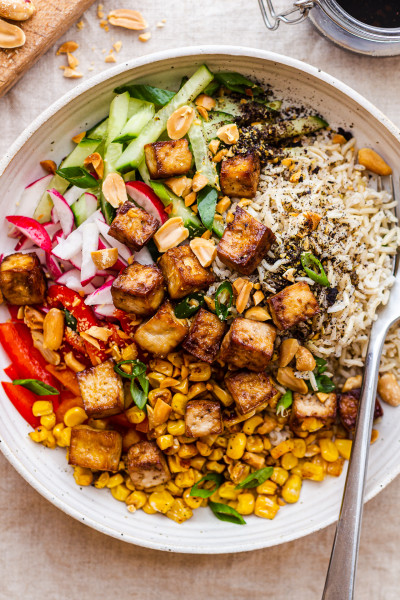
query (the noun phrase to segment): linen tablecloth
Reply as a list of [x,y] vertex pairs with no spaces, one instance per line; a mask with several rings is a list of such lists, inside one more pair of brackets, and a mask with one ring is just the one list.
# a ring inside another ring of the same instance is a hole
[[[297,541],[269,549],[233,555],[209,556],[174,555],[136,547],[107,537],[80,524],[56,509],[28,485],[0,454],[0,599],[61,600],[72,598],[101,600],[107,598],[145,600],[207,599],[258,600],[317,600],[321,597],[334,531],[332,527]],[[80,46],[76,53],[85,79],[113,65],[104,61],[115,41],[123,41],[120,52],[112,52],[118,62],[160,50],[188,45],[237,44],[275,51],[308,62],[338,77],[368,98],[400,126],[400,79],[397,75],[400,64],[400,58],[373,59],[350,54],[332,45],[320,37],[308,22],[294,27],[283,26],[272,34],[265,29],[256,0],[179,0],[161,1],[104,0],[104,13],[121,7],[140,10],[148,21],[152,37],[145,43],[139,42],[137,33],[111,27],[107,33],[101,26],[96,3],[83,17],[83,30],[73,26],[61,41],[76,40]],[[400,477],[366,506],[363,528],[356,592],[356,600],[398,600],[400,579],[398,558],[400,531],[399,511]],[[0,155],[4,153],[16,137],[40,112],[81,80],[65,79],[59,67],[65,64],[65,56],[56,56],[54,47],[31,70],[0,103],[1,126]],[[164,20],[164,27],[156,27]]]

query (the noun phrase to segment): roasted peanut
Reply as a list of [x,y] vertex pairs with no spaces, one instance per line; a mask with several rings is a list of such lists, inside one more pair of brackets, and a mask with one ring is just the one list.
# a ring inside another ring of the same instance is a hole
[[361,387],[362,381],[362,377],[363,376],[359,375],[357,376],[348,378],[342,388],[342,392],[344,393]]
[[190,241],[190,247],[203,267],[209,267],[215,259],[217,251],[216,247],[213,241],[208,239],[200,238],[195,238]]
[[110,12],[108,16],[108,20],[112,25],[117,26],[123,27],[129,29],[139,31],[146,29],[148,25],[140,12],[135,10],[127,9],[117,9]]
[[239,136],[239,131],[237,125],[232,123],[222,126],[217,132],[217,137],[225,143],[231,145],[237,143]]
[[285,367],[283,368],[279,368],[277,374],[277,379],[280,384],[285,387],[293,391],[298,392],[302,394],[307,394],[308,388],[306,382],[302,379],[296,378],[294,374],[293,369],[289,367]]
[[55,351],[59,349],[62,343],[64,331],[64,320],[65,312],[53,307],[46,315],[43,322],[43,342],[44,348]]
[[172,140],[180,139],[184,137],[190,128],[193,122],[195,115],[194,109],[188,105],[184,105],[173,112],[170,116],[167,121],[167,132],[169,136]]
[[34,3],[30,0],[0,0],[0,17],[17,21],[23,21],[29,19],[36,11]]
[[307,348],[300,346],[297,351],[295,356],[296,358],[296,369],[299,371],[310,371],[314,370],[316,366],[316,362],[311,352]]
[[180,217],[174,217],[169,219],[158,229],[153,238],[159,252],[165,252],[169,249],[177,246],[186,239],[189,235],[188,229],[184,227],[183,219]]
[[373,150],[369,148],[361,148],[358,153],[358,163],[374,173],[382,176],[386,176],[392,174],[392,169],[384,160],[380,155]]
[[15,25],[13,25],[1,19],[0,20],[0,48],[10,49],[13,48],[17,48],[24,45],[26,39],[25,34],[21,28]]
[[115,208],[117,208],[125,202],[127,201],[127,195],[125,183],[122,177],[119,173],[114,172],[108,174],[104,181],[102,185],[102,191],[106,200]]
[[392,406],[400,406],[400,386],[396,378],[393,373],[386,373],[380,377],[378,384],[378,392],[383,401]]
[[266,321],[271,319],[271,317],[268,311],[265,307],[256,306],[248,309],[245,313],[245,317],[252,320],[259,321]]
[[289,338],[282,341],[280,348],[279,367],[286,367],[292,360],[295,356],[300,346],[299,342],[294,338]]

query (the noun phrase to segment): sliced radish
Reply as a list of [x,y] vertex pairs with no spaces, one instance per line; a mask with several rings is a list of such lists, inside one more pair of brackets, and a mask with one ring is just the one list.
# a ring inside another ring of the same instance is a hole
[[13,215],[15,216],[7,216],[6,220],[13,225],[24,235],[29,238],[40,248],[47,252],[51,251],[52,247],[50,238],[45,228],[33,218],[29,217]]
[[119,242],[114,238],[108,234],[109,229],[109,225],[108,225],[99,221],[97,223],[101,235],[109,246],[117,248],[119,256],[127,261],[132,254],[128,247],[123,244]]
[[64,198],[68,204],[70,206],[79,199],[82,194],[82,189],[77,187],[78,186],[72,186],[68,191],[64,193]]
[[143,247],[139,252],[135,253],[134,257],[135,261],[143,265],[150,265],[154,264],[154,261],[147,247]]
[[113,318],[114,316],[115,310],[116,310],[114,305],[112,304],[102,304],[104,305],[99,305],[94,307],[93,309],[95,316],[96,316],[100,319],[105,318]]
[[91,256],[91,252],[96,251],[98,248],[99,231],[96,223],[84,223],[82,226],[82,256],[81,279],[82,285],[86,285],[96,274],[96,266],[93,261]]
[[59,242],[57,246],[53,250],[53,254],[58,258],[65,260],[69,260],[76,255],[82,248],[82,234],[79,228],[74,231],[64,240],[57,239]]
[[43,223],[43,226],[46,230],[49,235],[50,239],[53,241],[56,235],[57,234],[61,236],[62,232],[59,223],[47,222],[48,223]]
[[113,304],[113,301],[111,293],[111,288],[114,278],[108,281],[101,286],[97,289],[85,299],[85,304],[90,305],[108,305]]
[[143,182],[139,181],[126,182],[126,189],[129,196],[133,199],[136,204],[146,211],[152,216],[156,218],[160,225],[161,225],[168,220],[168,216],[161,201],[150,186]]
[[52,221],[55,222],[53,218],[53,210],[55,210],[61,225],[61,227],[65,235],[68,236],[72,232],[74,225],[74,215],[68,204],[62,195],[58,191],[53,188],[53,189],[48,190],[49,195],[54,205],[52,212]]
[[[47,189],[53,176],[51,173],[43,177],[36,180],[27,186],[23,192],[19,200],[16,204],[15,210],[15,214],[32,217],[39,200]],[[15,227],[11,227],[8,235],[11,237],[17,237],[18,233],[17,229]]]
[[63,273],[57,260],[51,253],[47,253],[46,256],[46,262],[49,272],[53,279],[55,279],[55,280],[60,277]]
[[35,244],[33,242],[31,239],[25,236],[22,236],[17,243],[15,247],[15,251],[20,251],[27,250],[33,248]]
[[54,224],[59,224],[60,220],[58,216],[58,214],[54,206],[53,205],[51,212],[51,222]]
[[86,294],[92,294],[95,290],[94,286],[90,283],[83,287],[80,280],[80,272],[74,269],[72,269],[56,279],[57,283],[65,285],[71,289],[78,292],[82,291]]

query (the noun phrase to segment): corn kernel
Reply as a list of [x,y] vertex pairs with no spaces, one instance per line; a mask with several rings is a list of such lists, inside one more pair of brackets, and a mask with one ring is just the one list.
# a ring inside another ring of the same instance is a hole
[[216,382],[212,381],[210,383],[212,387],[212,392],[217,399],[226,407],[232,405],[234,401],[232,396],[224,389],[217,384]]
[[171,473],[180,473],[188,470],[188,466],[187,468],[184,464],[183,465],[179,456],[174,455],[172,456],[168,456],[168,463]]
[[338,449],[330,439],[324,438],[319,440],[319,445],[321,450],[321,454],[324,459],[328,462],[334,462],[338,459],[339,455]]
[[186,405],[188,401],[188,396],[185,395],[180,393],[176,393],[172,398],[171,407],[173,411],[182,416],[186,413],[185,412]]
[[103,472],[97,479],[94,484],[96,488],[101,489],[105,487],[108,482],[110,478],[110,476],[108,472]]
[[173,371],[173,364],[168,361],[160,359],[154,359],[150,361],[149,365],[152,370],[162,374],[168,377],[172,377]]
[[190,463],[193,468],[201,470],[203,467],[206,461],[206,457],[200,456],[198,456],[190,460]]
[[198,452],[197,448],[195,444],[191,443],[192,444],[182,444],[179,449],[178,451],[178,455],[179,457],[184,459],[188,459],[192,458],[198,454]]
[[169,480],[165,485],[165,488],[174,496],[182,496],[183,492],[182,488],[180,488],[177,486],[173,480]]
[[270,480],[266,480],[266,481],[259,485],[256,489],[257,493],[267,495],[273,495],[276,493],[277,487],[278,487],[276,483]]
[[172,387],[173,391],[182,393],[182,394],[186,395],[188,394],[189,386],[189,382],[188,378],[184,378],[179,384]]
[[254,513],[255,499],[252,493],[245,492],[238,495],[237,500],[237,505],[236,510],[242,515],[248,515]]
[[53,403],[50,401],[46,401],[42,400],[40,401],[36,401],[32,406],[32,412],[35,417],[41,417],[47,415],[49,415],[53,413]]
[[52,431],[54,436],[55,436],[57,443],[60,445],[59,443],[61,438],[62,431],[64,430],[64,425],[63,423],[59,423],[55,425]]
[[138,424],[144,421],[146,417],[146,413],[144,411],[140,409],[136,406],[133,407],[125,411],[125,414],[129,421],[134,424]]
[[288,472],[284,469],[280,467],[274,467],[274,469],[270,479],[278,485],[282,487],[287,480],[289,476]]
[[108,423],[107,419],[89,419],[87,424],[91,427],[92,427],[98,430],[106,430],[108,427]]
[[227,448],[228,444],[228,440],[227,438],[219,435],[214,444],[221,448]]
[[42,442],[44,446],[50,448],[50,449],[54,449],[57,445],[57,442],[52,432],[50,431],[48,431],[46,439]]
[[228,471],[230,475],[232,481],[236,484],[241,482],[249,475],[250,471],[250,466],[239,462],[236,463],[236,464],[228,466]]
[[264,449],[264,445],[261,437],[259,436],[255,436],[251,435],[247,438],[246,449],[248,452],[261,453]]
[[334,462],[328,462],[327,464],[326,473],[331,476],[338,477],[341,475],[343,468],[344,464],[344,460],[343,458],[339,458]]
[[204,382],[200,382],[194,384],[190,386],[189,391],[188,389],[187,399],[190,400],[199,395],[203,393],[208,390],[207,389],[206,385]]
[[90,486],[93,480],[93,474],[91,470],[83,467],[76,466],[75,468],[74,466],[74,471],[73,475],[76,483],[80,486]]
[[302,483],[301,477],[297,475],[291,474],[290,476],[284,485],[282,489],[282,497],[286,503],[295,503],[299,500]]
[[127,498],[128,498],[131,492],[130,491],[124,484],[120,484],[111,488],[111,493],[113,497],[117,500],[122,502],[126,502]]
[[106,485],[106,487],[110,488],[110,489],[124,483],[124,481],[123,476],[119,473],[116,474],[110,477]]
[[154,371],[147,374],[147,377],[152,388],[159,388],[161,383],[165,378],[165,376],[160,373]]
[[129,475],[125,477],[125,484],[127,488],[131,491],[135,491],[136,488],[131,479]]
[[336,439],[334,443],[338,450],[340,455],[341,456],[347,460],[351,459],[350,458],[352,446],[352,441],[348,439]]
[[271,449],[270,453],[271,455],[275,460],[279,458],[283,455],[288,452],[291,452],[294,448],[294,441],[293,439],[289,439],[282,442],[273,448]]
[[148,504],[156,511],[165,514],[170,510],[174,502],[174,497],[167,491],[165,490],[161,492],[155,492],[150,495],[148,500]]
[[183,499],[185,503],[189,508],[194,509],[198,508],[200,507],[202,502],[202,498],[199,498],[190,496],[190,489],[186,489],[183,493]]
[[272,445],[269,439],[265,436],[264,437],[263,441],[264,449],[266,450],[270,450],[272,447]]
[[263,455],[250,452],[246,451],[243,455],[243,461],[258,470],[259,469],[263,468],[265,464],[265,458]]
[[323,466],[315,464],[311,462],[306,461],[302,467],[302,475],[304,479],[309,479],[315,481],[322,481],[325,476],[325,471]]
[[58,444],[59,446],[64,447],[68,447],[70,446],[71,436],[71,427],[66,427],[62,430]]
[[41,443],[46,439],[48,434],[48,430],[42,426],[38,427],[34,430],[35,431],[29,433],[29,436],[31,440],[37,443]]
[[55,427],[56,423],[56,417],[54,413],[49,414],[51,415],[46,415],[41,417],[40,420],[41,425],[46,428],[46,429],[51,430]]
[[270,520],[274,519],[280,507],[277,502],[267,496],[262,495],[258,495],[255,503],[254,512],[256,516],[263,518],[270,519]]
[[178,473],[175,478],[175,483],[178,487],[182,488],[186,488],[191,487],[195,484],[195,475],[194,471],[191,467],[188,471],[184,472]]
[[75,406],[66,411],[64,418],[64,424],[68,427],[75,427],[85,422],[88,418],[83,408],[78,406]]
[[182,498],[176,498],[171,508],[166,514],[166,516],[178,523],[182,523],[192,517],[193,513],[191,509],[184,502]]
[[232,482],[226,481],[220,486],[219,491],[218,489],[221,498],[231,500],[236,500],[236,499],[240,493],[240,490],[235,489],[236,487],[234,483]]
[[263,423],[263,418],[259,415],[255,415],[244,422],[242,429],[244,433],[248,435],[252,435],[257,428],[257,427]]
[[141,491],[133,491],[126,499],[125,501],[127,505],[131,505],[135,506],[136,510],[142,508],[145,504],[147,500],[147,497],[145,493]]
[[185,421],[180,419],[181,420],[173,421],[168,421],[167,425],[167,429],[168,433],[174,436],[178,436],[186,434],[185,433]]
[[225,465],[220,463],[216,461],[208,461],[206,464],[206,466],[208,470],[213,472],[222,473],[225,469]]
[[291,452],[297,458],[302,458],[305,456],[306,450],[306,444],[304,440],[299,438],[295,438],[294,441],[294,446]]
[[298,462],[298,458],[293,455],[293,453],[289,452],[288,452],[281,457],[281,465],[285,470],[289,471],[297,466]]
[[235,460],[239,460],[243,455],[245,451],[247,439],[245,433],[238,433],[233,435],[229,439],[228,444],[226,452],[227,456]]
[[143,511],[147,514],[156,514],[157,511],[147,502],[146,503],[142,508]]
[[200,455],[204,457],[208,457],[212,452],[212,448],[211,448],[206,444],[200,441],[199,440],[196,444],[197,449]]
[[190,372],[189,377],[189,381],[201,382],[208,381],[211,376],[211,367],[208,363],[202,362],[192,363],[189,367]]
[[161,450],[165,450],[168,448],[172,447],[174,443],[174,440],[172,435],[163,435],[159,437],[158,437],[156,441],[156,442],[158,446]]

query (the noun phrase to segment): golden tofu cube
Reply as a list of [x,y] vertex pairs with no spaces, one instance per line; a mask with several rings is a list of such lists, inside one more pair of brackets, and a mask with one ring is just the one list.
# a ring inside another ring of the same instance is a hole
[[44,302],[47,286],[45,276],[39,260],[35,253],[15,253],[5,257],[1,263],[0,270],[0,289],[6,301],[10,304],[16,305],[39,304]]
[[315,315],[320,311],[319,305],[308,284],[304,282],[299,282],[286,287],[278,293],[268,298],[267,300],[272,318],[278,329],[282,331],[290,328],[309,319]]
[[320,402],[316,395],[312,393],[306,394],[305,395],[295,392],[293,395],[293,401],[291,419],[291,423],[294,428],[299,428],[305,430],[310,430],[307,426],[307,420],[312,425],[311,419],[321,422],[321,426],[329,425],[333,423],[336,417],[337,409],[337,395],[334,393],[330,393],[324,403]]
[[247,368],[254,371],[263,371],[272,358],[276,333],[275,328],[270,324],[239,317],[234,319],[229,330],[224,339],[221,346],[220,358],[234,367],[239,368]]
[[209,287],[214,281],[214,277],[211,272],[203,267],[188,244],[170,249],[162,255],[159,263],[166,281],[169,294],[172,299],[179,299],[184,297],[191,293],[196,292]]
[[214,314],[202,308],[197,313],[191,324],[188,336],[183,344],[183,348],[200,360],[205,362],[212,363],[215,359],[219,351],[220,343],[225,331],[225,324]]
[[122,450],[122,438],[121,434],[113,430],[99,430],[86,426],[83,425],[71,428],[71,438],[68,457],[69,464],[95,470],[108,471],[118,471],[119,463]]
[[138,315],[145,316],[152,314],[157,310],[164,298],[164,279],[161,271],[156,265],[144,265],[134,262],[125,268],[114,281],[112,285],[111,290],[114,305],[121,310]]
[[156,179],[167,178],[184,174],[188,172],[191,167],[192,161],[192,154],[189,149],[188,139],[182,139],[156,142],[144,145],[145,158],[146,164],[152,179]]
[[166,301],[159,309],[156,314],[145,323],[140,325],[135,333],[134,340],[142,349],[157,356],[164,357],[180,344],[186,336],[188,332],[188,327],[184,320],[180,320],[175,316],[173,308],[170,302]]
[[257,191],[260,175],[260,162],[257,155],[250,153],[246,155],[239,155],[229,158],[224,159],[221,164],[220,181],[221,190],[224,195],[245,198],[253,198]]
[[209,399],[200,399],[198,400],[190,400],[186,405],[185,418],[186,436],[194,438],[201,437],[208,435],[222,433],[222,425],[221,406],[218,401]]
[[114,361],[110,359],[100,364],[89,368],[77,373],[78,381],[86,414],[90,417],[97,418],[103,418],[117,414],[124,410],[124,396],[121,378],[114,370]]
[[109,235],[113,237],[117,240],[133,249],[137,253],[152,237],[158,228],[159,225],[157,219],[130,201],[126,201],[117,211],[116,216],[112,222],[109,231]]
[[239,206],[235,210],[234,219],[226,228],[217,246],[217,254],[219,259],[231,269],[247,275],[251,274],[257,267],[268,251],[275,240],[275,236],[273,232]]
[[271,399],[277,394],[277,390],[273,387],[272,380],[264,373],[256,373],[243,370],[237,371],[229,375],[225,379],[225,383],[235,402],[238,413],[242,415],[246,414]]
[[147,488],[162,484],[171,479],[171,475],[164,456],[162,452],[158,447],[155,442],[147,441],[140,441],[129,448],[127,456],[127,470],[134,485],[140,486],[146,489]]

